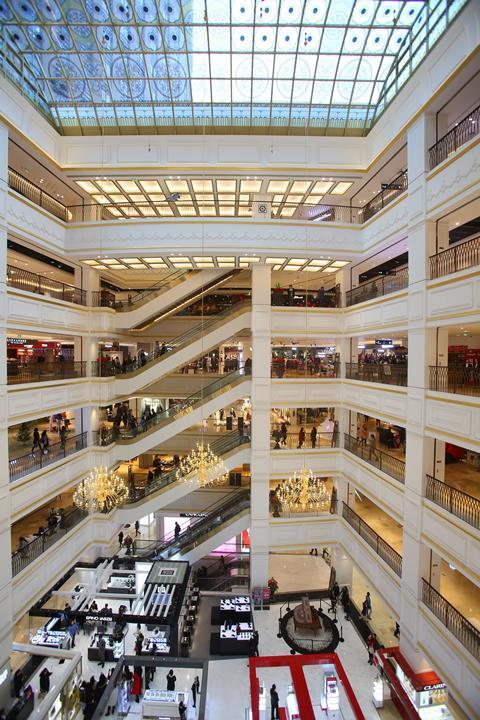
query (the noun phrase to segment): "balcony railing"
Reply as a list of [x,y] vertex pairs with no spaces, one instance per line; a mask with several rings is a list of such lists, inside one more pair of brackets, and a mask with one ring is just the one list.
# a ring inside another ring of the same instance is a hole
[[408,367],[407,364],[386,364],[366,363],[346,363],[346,378],[363,381],[402,386],[407,386]]
[[372,447],[348,434],[345,434],[345,449],[352,453],[366,462],[384,472],[403,484],[405,481],[405,462],[399,458],[391,455]]
[[59,524],[54,528],[48,528],[39,535],[11,555],[12,571],[12,575],[15,576],[40,556],[62,538],[74,527],[87,517],[88,513],[77,508],[71,508],[65,512]]
[[9,473],[10,483],[77,452],[87,447],[87,433],[85,432],[71,437],[67,437],[64,442],[60,441],[49,445],[47,453],[43,448],[37,448],[26,454],[9,460]]
[[273,430],[271,437],[271,448],[275,450],[290,449],[302,449],[304,450],[337,447],[337,442],[338,434],[336,430],[331,432],[317,432],[313,441],[310,432],[310,428],[307,427],[305,441],[301,445],[298,433],[288,433],[283,436],[280,430]]
[[367,543],[389,566],[400,578],[402,574],[402,556],[392,547],[355,512],[351,507],[344,502],[342,504],[342,516],[349,524]]
[[422,601],[431,611],[437,618],[477,660],[480,660],[480,631],[471,623],[435,589],[431,585],[428,581],[422,578]]
[[350,306],[392,293],[403,289],[408,286],[408,267],[401,269],[390,275],[378,277],[371,281],[363,284],[346,292],[346,305]]
[[477,396],[480,395],[480,367],[446,366],[429,366],[429,389],[440,392]]
[[271,304],[275,307],[297,307],[337,308],[341,307],[341,289],[339,283],[331,287],[308,291],[300,289],[295,289],[293,293],[289,292],[288,288],[276,287],[271,290]]
[[309,360],[305,363],[300,361],[277,358],[273,358],[271,368],[271,378],[297,378],[305,380],[312,379],[320,379],[337,378],[340,371],[340,365],[338,362],[332,363],[313,362]]
[[479,134],[480,128],[480,106],[478,106],[445,135],[436,142],[429,150],[429,155],[430,169],[434,168],[442,162],[459,148]]
[[8,361],[7,366],[7,385],[38,382],[55,381],[67,379],[82,378],[86,376],[86,361],[78,361],[70,362],[66,361],[46,362],[31,361],[27,363],[21,363],[17,361]]
[[7,264],[7,286],[49,297],[81,305],[86,305],[86,291],[71,285],[60,282]]
[[434,279],[463,270],[480,265],[480,236],[471,239],[453,246],[429,258],[430,262],[430,278]]
[[384,188],[362,208],[361,218],[361,222],[364,223],[408,189],[408,175],[407,171],[403,171],[390,183]]
[[480,499],[467,494],[427,474],[427,480],[425,497],[449,512],[477,529],[480,529]]
[[70,214],[68,208],[53,197],[44,191],[29,180],[14,170],[9,167],[8,174],[8,179],[9,187],[58,218],[67,223],[70,219]]

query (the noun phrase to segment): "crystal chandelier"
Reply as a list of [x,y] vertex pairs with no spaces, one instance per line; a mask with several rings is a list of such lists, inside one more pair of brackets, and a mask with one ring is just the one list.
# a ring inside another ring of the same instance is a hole
[[114,471],[110,471],[102,466],[99,468],[94,468],[84,480],[82,480],[76,488],[73,497],[73,502],[78,508],[91,512],[98,512],[105,513],[124,503],[128,497],[128,487],[125,481],[118,475]]
[[284,510],[302,512],[313,510],[325,510],[328,506],[329,496],[326,486],[326,482],[320,478],[314,476],[312,470],[307,468],[305,464],[301,468],[299,476],[295,471],[294,476],[282,482],[276,494]]
[[228,478],[228,471],[223,462],[211,449],[209,444],[204,445],[203,440],[186,456],[180,462],[180,466],[176,474],[177,480],[194,483],[197,479],[200,488],[210,484],[223,484]]

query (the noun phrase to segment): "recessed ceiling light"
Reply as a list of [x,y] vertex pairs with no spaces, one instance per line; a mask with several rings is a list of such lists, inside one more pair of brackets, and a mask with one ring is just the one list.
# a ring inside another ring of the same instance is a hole
[[213,262],[213,258],[210,256],[193,256],[193,260],[196,262]]
[[218,267],[221,268],[233,268],[235,267],[235,263],[221,262],[219,260],[218,265]]
[[125,270],[125,266],[123,265],[118,264],[114,265],[110,265],[109,268],[109,269],[114,270]]
[[302,195],[306,193],[311,184],[311,181],[295,181],[292,186],[290,190],[290,192],[297,193],[302,193]]
[[144,264],[140,263],[130,264],[129,268],[137,270],[140,269],[146,269],[146,267]]
[[163,263],[150,263],[150,267],[153,269],[166,269],[167,267],[167,265]]
[[213,184],[211,179],[207,179],[205,180],[192,180],[192,187],[196,193],[213,193]]
[[349,261],[335,261],[331,263],[330,267],[342,268],[343,267],[348,264],[349,264]]
[[323,272],[327,273],[331,273],[339,271],[338,270],[338,268],[332,267],[331,266],[329,267],[324,269]]
[[201,205],[199,205],[199,211],[200,215],[205,216],[215,216],[216,214],[216,210],[214,206],[212,205],[207,206]]
[[130,194],[130,198],[132,202],[139,203],[143,203],[147,202],[147,198],[142,194]]
[[128,264],[133,263],[139,263],[141,259],[137,258],[121,258],[122,262],[124,262]]
[[244,263],[255,263],[260,262],[260,258],[258,257],[240,257],[239,260]]
[[193,205],[177,205],[177,209],[180,215],[183,216],[196,216],[196,211]]
[[328,193],[332,186],[332,182],[324,181],[323,180],[315,183],[314,187],[312,189],[312,194],[319,194],[323,195]]
[[173,216],[174,214],[172,209],[168,206],[158,206],[157,204],[156,208],[159,215],[164,216]]
[[140,180],[140,184],[145,193],[156,193],[161,192],[161,188],[159,182],[156,180]]
[[113,265],[118,264],[118,260],[113,258],[104,258],[102,262],[106,265]]
[[88,181],[75,181],[77,185],[85,191],[89,193],[97,193],[98,189],[92,182]]
[[217,192],[236,192],[236,180],[216,180]]
[[157,216],[155,209],[148,205],[140,205],[138,209],[142,215],[148,217]]
[[272,180],[268,182],[267,192],[272,194],[275,193],[281,193],[283,194],[286,190],[288,186],[289,182],[288,180]]
[[110,197],[113,202],[118,203],[128,203],[127,199],[124,195],[118,194],[111,194]]
[[93,196],[92,194],[92,199],[94,199],[97,203],[102,204],[107,204],[110,202],[104,195],[100,195],[94,194]]
[[229,262],[227,263],[233,262],[234,264],[235,260],[235,257],[229,256],[218,256],[217,259],[218,262],[222,261],[223,262]]
[[281,265],[279,263],[278,265],[274,265],[272,268],[273,271],[279,271],[281,269]]
[[149,199],[150,201],[155,203],[162,202],[166,200],[165,196],[162,192],[158,194],[151,194],[149,195]]
[[284,270],[289,271],[296,271],[300,270],[301,266],[299,265],[288,265],[284,267]]
[[86,260],[82,260],[83,263],[93,266],[98,265],[98,264],[97,260],[93,260],[90,259]]
[[300,265],[306,263],[308,259],[304,258],[292,258],[287,262],[290,264]]
[[241,192],[246,193],[256,193],[260,192],[262,181],[252,180],[241,180]]
[[219,208],[220,215],[227,216],[232,216],[235,214],[235,210],[234,205],[230,206],[221,205]]
[[170,192],[175,193],[173,192],[184,193],[189,193],[188,183],[184,180],[182,181],[176,180],[169,180],[165,182]]
[[189,262],[190,264],[190,258],[186,256],[171,256],[173,257],[168,257],[168,259],[172,264],[176,262]]
[[109,194],[118,192],[118,188],[114,182],[110,181],[103,180],[97,182],[98,186],[100,187],[102,191]]
[[134,193],[138,193],[139,189],[136,183],[130,180],[117,180],[118,185],[120,186],[123,191],[129,194]]
[[290,217],[296,212],[297,208],[295,207],[284,207],[281,212],[281,215],[284,216],[288,216]]
[[318,272],[322,269],[319,267],[311,266],[307,266],[303,268],[302,271],[311,272]]
[[345,193],[353,184],[353,182],[349,182],[343,181],[345,182],[340,182],[336,184],[336,185],[330,192],[330,194],[335,195],[341,195]]
[[275,258],[267,257],[265,260],[265,264],[272,264],[272,265],[280,263],[281,264],[283,264],[286,260],[286,258]]
[[143,257],[142,260],[149,263],[155,262],[156,263],[164,262],[162,257]]

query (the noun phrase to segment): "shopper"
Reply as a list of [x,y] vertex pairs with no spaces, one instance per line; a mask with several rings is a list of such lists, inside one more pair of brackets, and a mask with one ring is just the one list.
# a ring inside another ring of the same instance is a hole
[[118,533],[118,536],[119,548],[122,548],[123,544],[124,534],[122,530]]
[[368,660],[368,664],[373,665],[374,663],[374,657],[376,646],[376,637],[375,633],[372,633],[368,636],[367,641]]
[[47,433],[48,432],[44,429],[42,432],[40,440],[40,444],[42,448],[43,454],[48,454],[49,450],[49,439]]
[[134,526],[135,528],[135,534],[136,538],[139,534],[140,536],[140,524],[138,519],[137,519]]
[[98,651],[98,660],[99,660],[98,664],[102,667],[104,667],[105,663],[106,646],[106,642],[103,636],[104,635],[100,635],[97,645]]
[[178,539],[179,536],[181,531],[181,528],[177,520],[175,523],[174,531],[174,535],[175,539]]
[[170,669],[167,675],[167,691],[175,691],[176,677],[174,673],[173,669]]
[[40,694],[45,695],[49,692],[50,688],[50,677],[52,674],[47,667],[44,667],[40,674],[39,678]]
[[371,433],[369,439],[368,443],[369,447],[369,460],[373,459],[377,460],[376,443],[376,438],[374,433]]
[[71,648],[73,649],[75,646],[75,639],[79,629],[77,624],[75,620],[72,620],[69,625],[68,630],[70,636],[71,642]]
[[289,285],[287,293],[288,301],[288,305],[293,307],[294,303],[295,292],[292,285]]
[[126,549],[126,555],[131,555],[132,553],[133,544],[133,540],[131,536],[127,534],[124,540],[124,545]]
[[369,619],[371,619],[372,613],[372,604],[371,599],[370,592],[367,592],[366,595],[364,603],[365,611],[365,616]]
[[195,708],[196,708],[196,698],[197,692],[196,685],[195,681],[194,681],[191,687],[192,697],[192,707]]
[[344,586],[341,592],[340,599],[344,613],[345,619],[347,621],[349,620],[350,602],[348,587]]
[[285,422],[283,422],[280,429],[281,435],[281,444],[286,446],[287,442],[287,433],[288,435],[287,427]]
[[[106,716],[115,714],[117,703],[117,697],[118,689],[115,683],[110,694],[107,709]],[[112,670],[113,672],[113,667]]]
[[258,631],[255,630],[252,635],[252,637],[250,641],[250,656],[259,656],[259,652],[258,648],[259,644],[259,635]]
[[366,445],[367,444],[368,434],[368,429],[367,425],[364,421],[360,427],[359,437],[361,446],[362,445]]
[[180,720],[186,720],[186,713],[187,709],[185,704],[183,700],[181,700],[178,707],[179,715]]
[[395,622],[395,629],[394,633],[393,633],[395,637],[399,638],[400,636],[400,626],[398,622]]
[[134,695],[137,703],[141,702],[140,701],[140,695],[142,691],[142,668],[137,666],[134,670],[133,676],[132,691],[132,695]]
[[65,450],[67,435],[67,430],[65,426],[63,425],[60,430],[59,437],[62,450]]
[[279,698],[278,694],[276,690],[276,685],[273,683],[270,689],[271,709],[271,720],[279,720]]
[[35,427],[33,433],[32,454],[36,448],[37,448],[41,449],[40,436],[38,429],[38,428]]
[[312,449],[316,449],[317,435],[317,429],[315,425],[314,425],[311,430],[310,434],[311,444]]
[[17,669],[14,675],[13,681],[14,693],[16,698],[20,697],[20,693],[23,687],[24,681],[24,677],[21,669]]
[[104,692],[107,685],[107,679],[103,672],[101,673],[97,684],[95,688],[94,694],[94,698],[95,706],[98,704]]
[[301,427],[301,428],[298,435],[298,444],[297,449],[301,449],[305,443],[305,431],[303,427]]

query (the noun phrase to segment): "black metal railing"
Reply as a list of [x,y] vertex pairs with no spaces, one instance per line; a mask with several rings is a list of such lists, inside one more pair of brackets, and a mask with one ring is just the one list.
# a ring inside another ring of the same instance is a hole
[[434,279],[463,270],[480,265],[480,235],[469,240],[460,243],[430,257],[430,278]]
[[391,546],[347,504],[343,501],[342,506],[342,516],[349,524],[367,543],[396,574],[401,578],[402,572],[402,556]]
[[92,375],[96,377],[110,377],[123,375],[135,372],[142,369],[155,361],[161,361],[191,343],[196,339],[205,339],[205,331],[211,331],[225,320],[231,320],[240,312],[244,312],[250,309],[250,301],[239,301],[218,315],[210,317],[179,336],[168,342],[168,346],[158,347],[148,353],[144,353],[135,358],[127,359],[121,364],[117,364],[109,358],[100,359],[92,362]]
[[480,367],[467,367],[466,366],[429,366],[429,389],[441,392],[476,396],[480,395]]
[[371,281],[361,284],[361,285],[346,292],[346,303],[347,307],[395,292],[403,289],[408,286],[408,267],[400,269],[393,274],[379,277]]
[[273,307],[299,307],[303,308],[307,307],[318,308],[337,308],[341,307],[341,293],[340,284],[335,285],[327,288],[323,287],[317,290],[294,289],[293,294],[288,288],[276,287],[271,290],[271,303]]
[[60,522],[53,528],[48,528],[11,555],[12,575],[15,576],[67,534],[71,529],[77,525],[88,516],[88,513],[77,508],[71,508],[64,513]]
[[194,522],[185,524],[178,535],[173,532],[167,535],[161,543],[136,541],[135,551],[137,555],[145,557],[159,557],[166,559],[179,552],[196,546],[218,532],[221,526],[243,512],[250,507],[250,494],[248,490],[243,490],[216,501],[204,510],[201,517],[196,518]]
[[81,305],[86,305],[86,291],[71,285],[63,283],[7,264],[7,286],[42,295]]
[[480,133],[480,106],[477,107],[434,144],[429,150],[429,159],[430,169],[434,168],[446,159],[450,155]]
[[9,360],[7,363],[7,385],[38,382],[55,381],[67,379],[82,378],[86,376],[86,361],[62,361],[51,362],[31,361],[24,363]]
[[422,578],[422,601],[445,627],[452,633],[473,657],[480,661],[480,630],[471,623],[433,587],[426,579]]
[[[126,502],[128,504],[135,503],[179,481],[178,472],[176,467],[172,471],[155,476],[150,483],[147,478],[142,488],[131,483],[129,489],[129,496]],[[241,435],[237,432],[231,432],[217,439],[210,444],[210,448],[219,458],[237,448],[250,443],[250,437],[246,435]],[[194,476],[191,481],[194,482]]]
[[408,189],[408,172],[405,170],[398,175],[393,181],[386,186],[362,208],[361,215],[361,222],[364,223]]
[[111,428],[101,427],[97,434],[97,443],[102,446],[106,446],[112,443],[133,439],[139,435],[147,433],[158,427],[174,421],[222,393],[227,391],[239,382],[249,376],[243,367],[235,371],[217,379],[205,387],[187,398],[180,400],[164,411],[147,420],[141,417],[136,419],[133,415],[126,417],[126,426],[122,427],[115,425]]
[[192,271],[179,270],[175,270],[159,281],[147,289],[129,294],[128,293],[126,298],[119,297],[118,299],[114,292],[104,289],[92,292],[92,305],[95,307],[109,307],[119,311],[127,311],[139,306],[144,302],[154,297],[160,292],[167,290],[189,275]]
[[480,529],[480,499],[465,493],[427,474],[427,479],[425,497],[449,512],[477,529]]
[[311,360],[303,361],[296,361],[283,358],[272,358],[271,373],[271,378],[297,378],[305,380],[312,379],[319,379],[338,378],[340,370],[340,362],[335,362],[330,363],[323,361],[315,362]]
[[370,464],[402,483],[405,483],[405,462],[399,458],[372,447],[348,434],[345,434],[345,449]]
[[387,363],[380,364],[372,363],[346,363],[346,378],[363,381],[402,386],[407,386],[408,367],[406,363],[391,364]]
[[71,215],[67,207],[61,203],[52,196],[44,191],[19,173],[11,168],[8,169],[8,186],[29,200],[63,221],[67,222],[71,219]]
[[34,448],[28,453],[18,457],[9,459],[9,473],[10,483],[81,450],[87,447],[87,433],[83,432],[74,436],[65,438],[65,440],[50,444],[46,453],[44,448]]

